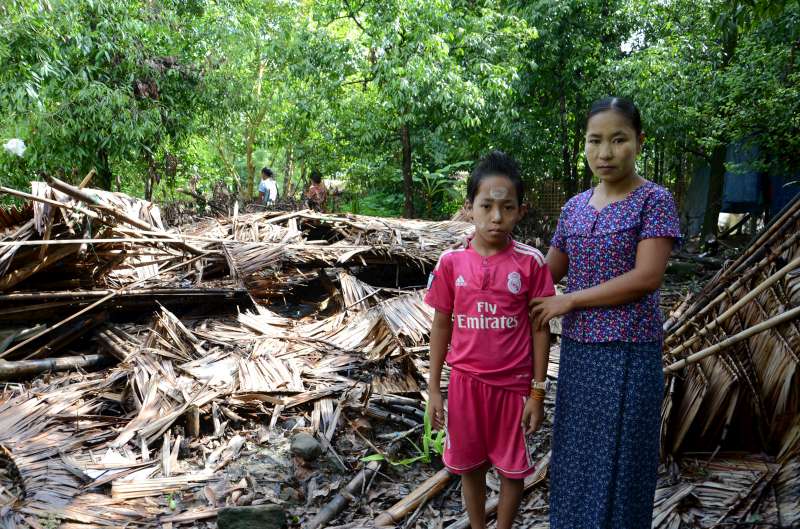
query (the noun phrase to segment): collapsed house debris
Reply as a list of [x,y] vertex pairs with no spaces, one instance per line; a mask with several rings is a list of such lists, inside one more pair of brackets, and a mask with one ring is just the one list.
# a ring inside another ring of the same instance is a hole
[[[0,375],[6,382],[0,407],[0,527],[216,526],[253,516],[294,527],[468,527],[456,481],[432,457],[434,440],[423,421],[431,310],[422,301],[425,276],[443,250],[462,244],[472,225],[460,221],[432,222],[323,214],[306,211],[248,213],[201,219],[179,227],[166,227],[156,205],[119,194],[78,187],[54,180],[33,183],[31,194],[0,187],[29,201],[24,207],[0,212]],[[785,321],[683,369],[688,356],[798,306],[797,263],[798,204],[793,217],[783,216],[735,263],[724,268],[696,297],[684,300],[668,320],[669,391],[664,408],[664,464],[657,493],[654,528],[711,527],[741,519],[786,527],[800,522],[797,377],[798,319]],[[548,423],[534,438],[540,458],[537,473],[526,481],[527,496],[522,508],[525,527],[547,528],[547,475],[553,396],[548,395]],[[711,451],[719,447],[763,452],[771,455],[685,454],[686,449]],[[751,426],[756,419],[759,435],[746,438],[735,428]],[[550,376],[557,377],[558,345],[551,352]],[[496,494],[487,500],[487,514],[496,510]],[[758,403],[760,416],[749,418]]]

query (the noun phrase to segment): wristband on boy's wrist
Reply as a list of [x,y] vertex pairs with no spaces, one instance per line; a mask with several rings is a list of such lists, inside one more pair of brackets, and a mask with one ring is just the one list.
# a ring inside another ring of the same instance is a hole
[[546,393],[550,390],[551,384],[549,379],[545,379],[544,381],[540,381],[532,380],[530,386],[532,390],[539,390]]

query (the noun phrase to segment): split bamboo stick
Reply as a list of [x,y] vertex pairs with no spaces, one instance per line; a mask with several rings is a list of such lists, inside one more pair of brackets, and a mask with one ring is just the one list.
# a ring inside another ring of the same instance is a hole
[[82,189],[89,185],[89,184],[96,173],[96,169],[92,168],[87,175],[83,178],[78,187],[80,189]]
[[200,474],[130,481],[117,480],[112,482],[111,493],[111,497],[117,499],[127,499],[161,495],[171,492],[177,492],[189,488],[199,486],[210,479],[212,475],[209,471]]
[[[106,289],[93,290],[52,291],[40,292],[18,292],[7,294],[0,294],[0,301],[19,302],[24,302],[55,299],[80,300],[91,298],[100,298],[114,291]],[[128,293],[118,293],[117,296],[151,296],[155,297],[162,296],[198,296],[233,295],[244,294],[247,290],[237,287],[229,288],[167,288],[137,289]]]

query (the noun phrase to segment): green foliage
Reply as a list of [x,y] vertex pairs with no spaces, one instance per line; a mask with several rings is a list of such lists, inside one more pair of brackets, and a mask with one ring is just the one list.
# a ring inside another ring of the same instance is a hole
[[[302,189],[312,168],[348,184],[340,203],[348,211],[379,215],[400,215],[407,198],[421,216],[442,219],[457,211],[463,201],[463,181],[451,177],[494,147],[518,158],[527,184],[534,189],[544,179],[558,179],[568,195],[591,183],[582,158],[585,114],[592,100],[610,94],[630,96],[642,109],[647,138],[640,169],[646,176],[666,183],[682,182],[691,171],[691,156],[708,159],[729,141],[755,137],[761,149],[760,169],[793,172],[800,164],[800,75],[797,69],[800,10],[797,0],[716,0],[653,2],[638,0],[499,1],[416,0],[234,0],[8,0],[0,6],[0,143],[21,137],[29,148],[22,158],[0,151],[1,183],[24,189],[42,170],[75,181],[96,167],[95,185],[170,201],[191,181],[207,193],[219,179],[246,197],[254,195],[259,168],[267,164],[276,172],[282,193]],[[408,149],[403,148],[403,130],[408,132]]]
[[157,167],[171,145],[180,142],[189,131],[201,98],[202,73],[198,65],[191,62],[200,45],[197,36],[174,30],[178,22],[189,28],[193,22],[191,16],[171,9],[146,3],[116,0],[107,2],[63,0],[49,3],[13,1],[0,9],[6,21],[0,34],[0,104],[3,110],[0,130],[24,138],[29,146],[22,165],[15,167],[3,166],[4,171],[29,175],[37,171],[62,172],[70,179],[82,178],[92,167],[97,168],[96,184],[111,188],[114,168],[117,164],[135,163],[134,171],[139,174]]
[[416,452],[415,456],[398,460],[393,460],[382,454],[372,454],[361,459],[365,462],[374,461],[386,461],[395,466],[407,466],[417,462],[430,463],[434,455],[441,457],[444,451],[444,445],[447,433],[443,430],[437,431],[432,430],[432,425],[428,413],[428,408],[426,403],[423,428],[423,433],[421,441],[422,447],[409,440]]

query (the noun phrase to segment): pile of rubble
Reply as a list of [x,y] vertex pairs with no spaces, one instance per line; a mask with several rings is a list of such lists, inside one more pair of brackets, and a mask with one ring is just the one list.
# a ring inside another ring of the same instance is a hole
[[[125,195],[78,187],[54,179],[32,184],[32,193],[0,188],[29,201],[25,207],[0,212],[0,380],[7,381],[0,402],[0,527],[178,527],[344,527],[467,528],[457,481],[440,466],[441,439],[425,422],[428,336],[433,311],[421,302],[425,277],[442,251],[462,244],[472,225],[459,221],[436,222],[322,214],[306,211],[242,213],[203,218],[179,227],[166,227],[157,206]],[[658,491],[654,527],[709,527],[734,521],[764,521],[765,526],[800,522],[797,506],[798,455],[794,445],[779,458],[709,454],[677,458],[674,411],[692,390],[684,378],[673,377],[665,404],[665,462]],[[553,402],[550,396],[546,426],[537,433],[538,472],[527,480],[521,519],[525,528],[547,528],[547,470]],[[784,374],[793,386],[779,408],[797,410],[796,370]],[[695,349],[685,348],[664,357],[667,364],[679,361]],[[557,379],[558,343],[551,350],[550,376]],[[487,501],[487,513],[496,510],[496,494]],[[718,388],[708,385],[703,395],[710,400]],[[690,321],[687,299],[680,322]]]

